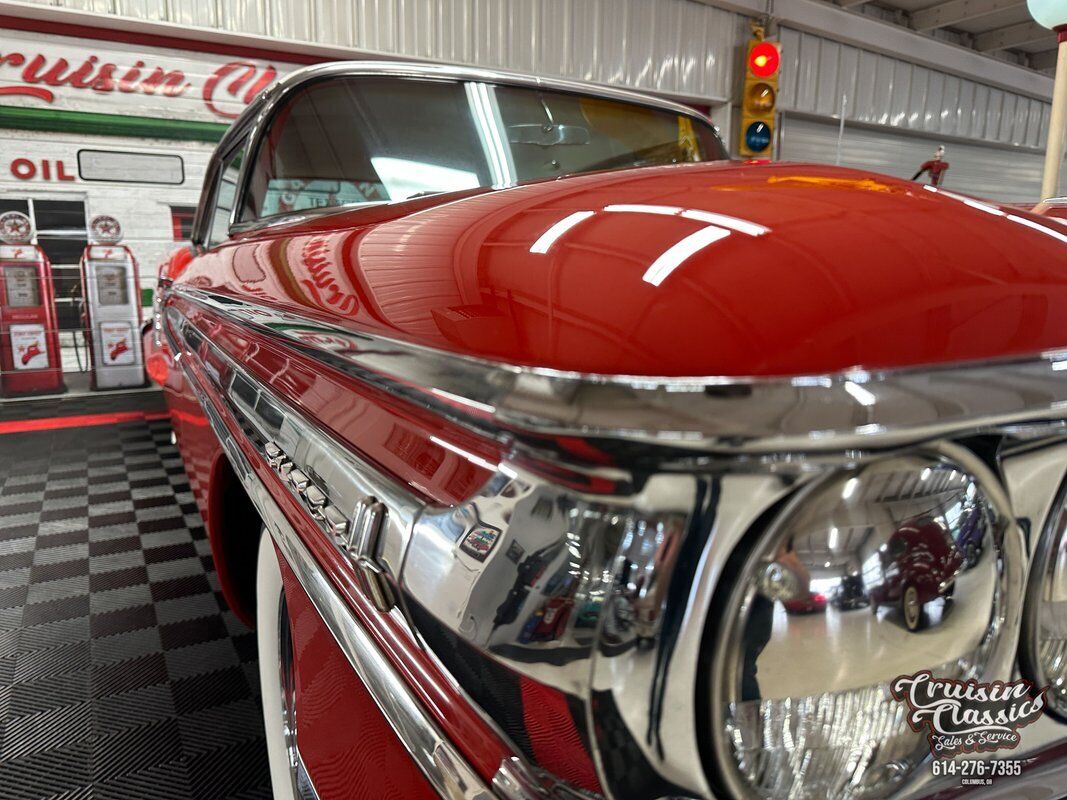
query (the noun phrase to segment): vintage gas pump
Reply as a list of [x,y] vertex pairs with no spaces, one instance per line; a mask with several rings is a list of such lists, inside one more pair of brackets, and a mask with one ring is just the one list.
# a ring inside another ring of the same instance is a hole
[[142,318],[139,281],[136,262],[129,248],[119,243],[122,235],[118,221],[109,216],[97,216],[90,222],[90,244],[86,247],[81,260],[82,289],[85,302],[85,319],[92,369],[92,389],[103,389],[143,386],[145,382],[140,326]]
[[47,257],[38,246],[31,244],[33,233],[32,223],[24,213],[13,211],[0,215],[0,333],[0,394],[6,397],[19,395],[56,393],[64,391],[51,266]]

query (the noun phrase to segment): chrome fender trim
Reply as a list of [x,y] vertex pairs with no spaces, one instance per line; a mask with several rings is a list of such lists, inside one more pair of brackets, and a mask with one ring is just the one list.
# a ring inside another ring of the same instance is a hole
[[640,457],[668,461],[699,451],[718,454],[836,453],[894,447],[967,432],[1027,422],[1065,419],[1067,408],[1067,351],[1049,352],[1023,358],[912,369],[866,371],[859,369],[833,374],[770,378],[746,377],[652,377],[574,373],[488,361],[365,333],[216,293],[179,285],[171,288],[177,295],[320,363],[490,435],[545,449],[555,436],[581,436],[609,452],[617,441],[659,446]]
[[213,429],[245,490],[257,509],[270,535],[355,672],[367,689],[403,744],[437,792],[450,800],[491,800],[494,796],[480,777],[430,719],[398,673],[380,651],[339,594],[259,478],[224,421],[224,414],[211,400],[188,364],[197,356],[182,348],[179,362]]

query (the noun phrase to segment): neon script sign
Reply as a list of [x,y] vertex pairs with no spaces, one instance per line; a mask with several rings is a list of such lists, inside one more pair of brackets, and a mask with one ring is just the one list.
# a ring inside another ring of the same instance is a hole
[[[111,93],[151,95],[172,98],[181,97],[195,87],[182,70],[158,66],[150,67],[141,59],[126,68],[91,55],[76,65],[62,57],[50,58],[40,53],[31,56],[17,51],[0,55],[0,66],[20,71],[21,84],[0,86],[0,96],[16,96],[32,98],[50,104],[55,102],[57,89],[64,87],[104,94]],[[218,102],[228,96],[246,105],[274,81],[278,74],[273,64],[262,68],[253,62],[233,61],[218,67],[205,81],[200,91],[202,102],[216,116],[228,119],[236,118],[237,114],[218,107]]]

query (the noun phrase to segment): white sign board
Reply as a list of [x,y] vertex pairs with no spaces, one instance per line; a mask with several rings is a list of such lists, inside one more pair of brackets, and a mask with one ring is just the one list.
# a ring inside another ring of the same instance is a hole
[[84,181],[100,181],[181,185],[184,180],[184,170],[183,159],[177,155],[86,149],[80,149],[77,154],[79,177]]
[[45,326],[38,324],[12,324],[9,328],[12,350],[14,358],[14,366],[16,370],[28,370],[47,369],[49,365]]

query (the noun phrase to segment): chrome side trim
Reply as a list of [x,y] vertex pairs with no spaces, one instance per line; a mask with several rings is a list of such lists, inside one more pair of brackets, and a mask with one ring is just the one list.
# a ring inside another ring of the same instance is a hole
[[[1046,352],[1032,357],[914,369],[869,371],[855,370],[832,374],[774,378],[709,376],[681,378],[588,374],[518,366],[455,354],[348,329],[219,294],[179,285],[172,292],[206,309],[271,338],[309,358],[492,435],[505,435],[538,447],[551,446],[551,436],[582,436],[609,450],[613,441],[638,442],[665,448],[641,457],[676,458],[680,453],[753,454],[848,451],[887,448],[924,441],[965,431],[972,433],[1019,423],[1067,418],[1067,350]],[[317,334],[329,334],[331,344],[325,346]]]
[[[410,537],[413,521],[422,507],[404,487],[381,473],[304,416],[297,413],[199,331],[172,307],[166,313],[165,329],[172,351],[203,361],[200,351],[220,367],[203,367],[217,394],[226,398],[230,410],[261,455],[330,541],[345,555],[354,555],[349,551],[350,522],[356,520],[367,498],[378,498],[391,510],[376,538],[374,553],[354,553],[373,557],[390,576],[398,575]],[[307,496],[309,489],[318,490],[330,503],[317,508]]]
[[224,422],[222,413],[209,398],[187,362],[198,355],[184,349],[180,361],[186,379],[194,391],[241,482],[260,515],[268,531],[359,678],[366,687],[404,745],[436,791],[449,800],[490,800],[493,796],[482,780],[426,714],[403,680],[385,658],[339,594],[260,480]]
[[[573,494],[509,464],[499,464],[494,475],[471,500],[454,507],[427,507],[416,510],[403,548],[392,548],[403,560],[394,577],[408,604],[418,603],[442,624],[489,657],[528,677],[587,700],[586,680],[593,665],[598,616],[609,594],[613,609],[610,634],[621,652],[611,654],[619,674],[624,674],[631,655],[651,652],[637,646],[637,639],[658,636],[660,612],[651,601],[668,585],[662,573],[643,591],[621,584],[615,593],[616,571],[649,573],[663,549],[654,544],[657,528],[633,532],[646,546],[635,543],[617,560],[615,540],[643,508],[660,510],[656,518],[681,524],[692,506],[697,480],[689,475],[654,476],[639,490],[626,483],[615,496]],[[237,365],[172,305],[165,315],[165,330],[181,365],[191,374],[190,364],[209,381],[268,468],[299,468],[315,481],[333,501],[343,495],[327,466],[353,457],[334,444],[320,456],[315,438],[324,436]],[[698,797],[708,797],[688,703],[663,713],[662,724],[672,743],[665,755]],[[276,539],[291,530],[221,421],[220,414],[191,378],[192,385],[258,508]],[[509,800],[568,797],[566,788],[525,765],[522,771],[512,763],[498,778],[506,783]],[[576,612],[559,620],[566,628],[548,641],[523,641],[523,621],[541,604],[563,601],[573,592]],[[566,568],[572,559],[582,560],[590,577],[579,584],[554,582],[528,587],[500,575],[523,562],[518,574],[530,577],[543,565],[546,578]],[[689,666],[676,658],[670,668],[680,676],[661,684],[680,685]],[[314,596],[314,578],[301,572],[287,552],[287,557],[308,593]],[[364,464],[362,487],[382,479]],[[645,752],[640,734],[627,733],[627,742]],[[631,722],[618,718],[614,746]],[[663,759],[647,752],[655,770],[667,769]],[[335,634],[345,651],[352,649],[343,632]],[[646,692],[639,690],[633,701],[641,708]],[[674,535],[663,538],[668,546],[677,540]],[[378,558],[383,561],[387,548],[379,547]],[[241,379],[251,386],[234,389]],[[329,611],[319,610],[330,626]],[[449,763],[454,755],[438,756]]]

